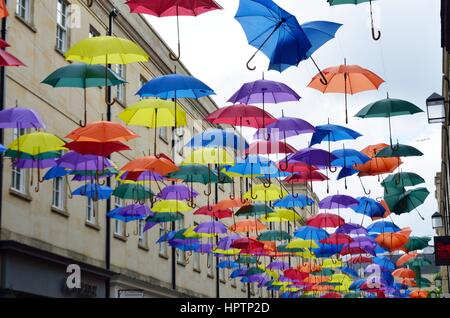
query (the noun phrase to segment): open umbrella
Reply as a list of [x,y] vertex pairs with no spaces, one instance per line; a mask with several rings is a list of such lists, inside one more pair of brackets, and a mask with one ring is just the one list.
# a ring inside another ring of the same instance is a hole
[[0,67],[8,67],[12,66],[17,67],[22,66],[26,66],[25,64],[16,57],[2,48],[0,48]]
[[76,189],[72,192],[72,195],[86,196],[87,197],[94,200],[94,201],[99,200],[105,200],[109,198],[113,192],[113,190],[107,186],[103,186],[96,184],[89,183],[82,186]]
[[112,122],[108,121],[95,121],[97,122],[92,122],[83,127],[78,128],[69,133],[66,137],[75,141],[81,141],[104,142],[110,142],[117,141],[124,142],[140,137],[130,130],[119,123]]
[[341,217],[335,214],[327,213],[320,213],[316,215],[307,219],[306,223],[308,226],[312,226],[322,228],[334,227],[335,228],[340,226],[344,224],[345,220]]
[[[220,108],[213,112],[208,115],[205,119],[211,123],[216,124],[227,124],[240,127],[244,126],[246,127],[261,128],[269,124],[273,123],[277,121],[270,113],[255,106],[246,104],[238,104]],[[263,123],[263,118],[265,119]]]
[[176,61],[180,59],[181,46],[180,41],[180,33],[179,16],[197,16],[204,13],[215,10],[222,9],[222,8],[219,4],[212,0],[176,0],[166,1],[160,0],[156,1],[142,0],[129,0],[125,3],[129,6],[131,12],[134,13],[148,14],[153,16],[162,17],[176,16],[177,21],[178,55],[174,55],[171,51],[170,56],[171,60]]
[[43,128],[45,129],[45,125],[40,117],[37,112],[32,109],[28,108],[16,107],[0,110],[0,128],[14,128],[18,130],[25,128],[32,128],[36,129]]
[[90,141],[71,141],[63,146],[67,148],[81,154],[88,155],[94,155],[106,157],[111,155],[112,153],[127,150],[131,150],[131,148],[119,141],[102,142]]

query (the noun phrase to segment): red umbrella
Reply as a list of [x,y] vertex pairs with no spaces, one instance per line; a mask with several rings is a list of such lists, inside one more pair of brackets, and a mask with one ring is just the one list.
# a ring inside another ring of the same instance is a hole
[[107,142],[83,141],[74,141],[66,144],[64,147],[77,152],[81,154],[89,154],[101,156],[105,157],[111,155],[111,153],[126,150],[131,150],[131,148],[121,142],[117,141]]
[[299,281],[302,281],[309,276],[309,273],[303,272],[296,269],[291,268],[289,269],[288,269],[283,272],[285,276],[291,279]]
[[349,262],[347,263],[354,264],[362,264],[366,263],[369,264],[373,263],[372,259],[368,257],[364,256],[355,256],[357,257],[353,257],[347,261]]
[[213,10],[222,9],[221,6],[212,0],[129,0],[125,3],[129,6],[132,13],[138,13],[147,14],[160,17],[176,16],[177,18],[178,51],[178,56],[176,56],[171,53],[170,58],[175,61],[180,60],[180,47],[179,16],[196,16]]
[[195,211],[193,214],[196,215],[205,215],[215,217],[219,219],[231,217],[233,216],[233,211],[230,209],[216,209],[213,207],[212,211],[208,206],[203,206]]
[[330,292],[326,294],[321,297],[322,298],[342,298],[342,295],[340,293],[334,292]]
[[273,141],[258,140],[258,141],[251,143],[248,149],[244,150],[246,154],[272,154],[283,153],[285,154],[297,152],[295,151],[297,150],[290,145],[282,141]]
[[308,219],[307,218],[306,225],[322,228],[331,227],[332,227],[336,228],[345,223],[345,220],[341,217],[335,214],[327,213],[320,213]]
[[[237,104],[221,108],[208,115],[206,118],[206,120],[214,124],[227,124],[235,126],[245,127],[262,128],[268,125],[277,121],[271,114],[255,106],[251,105],[241,104]],[[264,117],[264,123],[262,122]]]
[[318,167],[311,165],[309,165],[303,162],[297,161],[289,161],[286,168],[286,160],[284,159],[280,161],[277,164],[278,169],[288,172],[294,173],[297,172],[305,173],[318,170]]
[[235,240],[231,243],[231,247],[243,250],[241,249],[247,249],[264,248],[264,243],[263,243],[251,238],[243,237],[245,238],[240,238]]
[[344,233],[332,233],[328,238],[320,240],[320,243],[325,244],[347,244],[352,242],[353,240],[350,236]]
[[364,254],[368,252],[363,249],[364,248],[358,247],[352,247],[346,246],[342,248],[340,252],[341,255],[345,255],[352,254],[350,255],[359,254]]
[[[25,66],[25,64],[17,58],[11,54],[2,49],[0,49],[0,66]],[[2,45],[5,45],[3,42]]]
[[325,175],[318,171],[310,171],[312,172],[307,172],[295,173],[290,176],[287,177],[284,181],[289,183],[291,182],[295,183],[299,183],[309,181],[322,181],[329,180],[329,178]]
[[10,44],[4,40],[2,39],[0,39],[0,49],[5,49],[6,47],[10,47]]

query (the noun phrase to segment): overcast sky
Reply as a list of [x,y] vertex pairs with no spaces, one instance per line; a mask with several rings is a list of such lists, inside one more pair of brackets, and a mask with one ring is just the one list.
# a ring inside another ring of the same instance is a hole
[[[375,43],[371,37],[368,3],[357,5],[329,6],[326,0],[275,0],[277,4],[297,17],[299,23],[317,20],[325,20],[342,23],[343,27],[338,31],[335,39],[327,43],[313,55],[317,63],[323,68],[342,64],[345,56],[348,64],[357,64],[373,71],[386,81],[378,91],[360,93],[349,97],[349,126],[364,136],[354,141],[345,141],[346,148],[362,149],[368,145],[384,142],[389,144],[387,119],[357,119],[352,116],[360,109],[369,103],[386,97],[387,91],[391,97],[408,100],[426,111],[425,100],[431,93],[441,91],[441,67],[442,55],[440,45],[440,0],[380,0],[374,2],[375,20],[382,33],[381,39]],[[344,125],[344,94],[323,94],[307,87],[312,77],[317,73],[311,61],[304,61],[297,67],[292,67],[281,73],[274,71],[267,72],[269,58],[259,53],[253,63],[258,67],[255,71],[248,71],[245,64],[256,49],[247,43],[243,30],[235,18],[239,0],[218,0],[224,10],[210,12],[196,17],[181,17],[182,61],[194,75],[214,89],[217,95],[213,97],[220,107],[229,105],[226,101],[243,83],[259,79],[264,70],[266,79],[284,82],[298,92],[302,98],[299,102],[267,105],[266,110],[276,117],[280,117],[283,109],[286,116],[300,117],[314,125],[325,124],[328,117],[333,124]],[[423,222],[416,212],[392,217],[400,227],[411,226],[415,235],[433,235],[430,217],[437,209],[435,194],[434,176],[440,168],[440,125],[428,125],[425,112],[411,116],[396,117],[392,119],[393,135],[400,143],[412,145],[426,154],[422,157],[403,158],[402,171],[416,172],[424,178],[430,194],[418,211],[426,218]],[[149,22],[176,52],[176,17],[159,18],[148,15]],[[331,192],[351,195],[355,197],[365,195],[356,176],[348,178],[349,190],[344,190],[344,181],[331,181],[330,186]],[[367,177],[362,180],[372,192],[372,199],[383,195],[383,188],[377,183],[377,177]],[[306,147],[311,135],[287,139],[297,149]],[[343,213],[347,221],[361,222],[362,216],[349,210]],[[314,189],[321,199],[327,195],[325,184],[315,183]],[[245,135],[250,142],[254,130],[248,130]],[[342,148],[342,142],[332,144],[333,149]],[[329,178],[336,179],[337,172]]]

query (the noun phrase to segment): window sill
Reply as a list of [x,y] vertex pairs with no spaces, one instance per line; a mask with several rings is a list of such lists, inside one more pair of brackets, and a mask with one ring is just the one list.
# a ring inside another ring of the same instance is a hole
[[27,21],[20,16],[16,14],[15,13],[15,17],[23,24],[34,33],[37,33],[37,29],[36,28],[32,22]]
[[195,268],[193,268],[193,271],[200,274],[201,273],[201,269]]
[[52,212],[61,216],[68,218],[70,215],[67,211],[62,209],[55,206],[51,206],[51,212]]
[[164,143],[168,145],[169,143],[168,139],[163,137],[159,136],[159,139],[164,142]]
[[114,238],[123,242],[127,242],[127,238],[123,235],[118,234],[114,233],[113,236]]
[[145,245],[142,244],[138,244],[138,248],[147,252],[149,251],[149,247]]
[[226,284],[226,280],[222,279],[220,279],[220,283],[225,284]]
[[29,194],[21,192],[15,189],[11,188],[10,188],[9,192],[10,194],[28,202],[30,202],[32,201],[32,197]]
[[169,258],[167,254],[163,254],[159,253],[158,256],[163,259],[168,260]]
[[177,261],[177,265],[184,267],[186,267],[186,262],[181,261]]
[[208,273],[207,276],[208,278],[213,279],[214,279],[214,275]]
[[100,231],[101,228],[100,227],[98,224],[95,224],[88,221],[85,221],[85,226],[86,226],[93,229],[97,231]]
[[56,52],[60,55],[65,59],[65,52],[64,52],[55,46],[55,48],[54,48]]

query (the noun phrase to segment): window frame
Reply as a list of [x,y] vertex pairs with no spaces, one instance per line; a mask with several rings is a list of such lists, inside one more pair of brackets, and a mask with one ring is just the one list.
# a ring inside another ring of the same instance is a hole
[[[98,217],[98,201],[93,200],[93,199],[87,197],[86,200],[86,207],[85,224],[90,227],[92,227],[98,230],[99,230]],[[89,208],[90,210],[91,208],[93,217],[89,219]]]
[[[15,193],[21,196],[27,197],[30,195],[29,182],[29,173],[28,169],[22,169],[18,168],[13,165],[11,168],[11,179],[10,190]],[[21,127],[18,131],[16,127],[13,130],[13,140],[15,140],[21,136],[28,133],[28,129],[22,128]],[[20,182],[20,187],[16,187],[16,179],[15,175],[21,173],[19,178]]]
[[[158,253],[159,257],[166,259],[168,259],[168,246],[167,242],[160,242],[159,244]],[[164,222],[159,224],[159,235],[160,237],[166,234],[167,232],[166,223]]]
[[[68,23],[69,13],[69,9],[70,3],[65,0],[57,0],[56,19],[56,40],[55,49],[61,53],[65,53],[68,49],[70,45],[70,28]],[[63,37],[59,38],[62,33]],[[59,9],[61,4],[61,10]]]
[[144,232],[143,230],[145,226],[145,219],[140,219],[136,222],[138,222],[138,247],[145,250],[148,250],[148,231],[146,231]]
[[214,279],[215,277],[215,271],[214,260],[214,256],[212,253],[208,253],[207,256],[207,274],[208,278]]
[[[114,88],[115,91],[113,95],[113,98],[120,103],[124,105],[126,104],[126,88],[125,84],[118,84],[120,85],[115,85]],[[124,80],[126,80],[126,65],[122,64],[114,64],[112,68],[113,72],[118,76]]]

